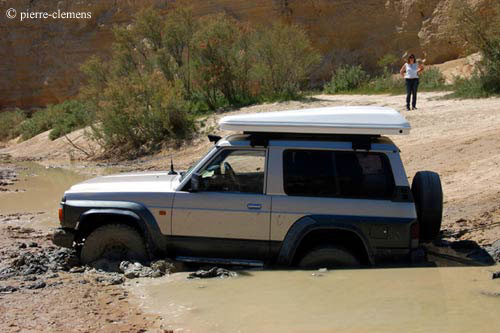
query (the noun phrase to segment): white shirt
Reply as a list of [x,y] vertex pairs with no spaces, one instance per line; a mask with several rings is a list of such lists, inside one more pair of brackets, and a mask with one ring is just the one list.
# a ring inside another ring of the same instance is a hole
[[405,66],[406,66],[405,77],[407,79],[414,79],[418,78],[418,64],[415,63],[411,64],[406,63]]

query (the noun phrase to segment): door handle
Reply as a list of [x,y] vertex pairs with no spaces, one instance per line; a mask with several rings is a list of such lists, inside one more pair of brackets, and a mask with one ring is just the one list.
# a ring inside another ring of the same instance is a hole
[[257,204],[249,203],[248,205],[247,203],[247,208],[250,209],[257,210],[261,209],[262,205],[261,204]]

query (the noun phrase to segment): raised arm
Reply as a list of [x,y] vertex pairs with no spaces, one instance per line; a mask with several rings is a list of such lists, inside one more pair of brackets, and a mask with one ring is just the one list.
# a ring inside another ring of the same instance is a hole
[[419,74],[424,71],[424,66],[423,64],[419,64],[417,74]]

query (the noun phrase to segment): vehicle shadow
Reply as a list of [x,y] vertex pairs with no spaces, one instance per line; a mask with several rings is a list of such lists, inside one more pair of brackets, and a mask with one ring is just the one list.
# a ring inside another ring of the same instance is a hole
[[394,262],[383,262],[371,267],[376,268],[396,268],[429,267],[460,267],[469,266],[471,267],[496,265],[496,261],[485,248],[482,247],[475,242],[470,240],[451,241],[443,239],[439,239],[430,243],[422,244],[421,248],[425,254],[420,260],[405,260]]
[[470,240],[449,241],[441,239],[431,243],[423,245],[427,252],[428,261],[433,262],[438,266],[444,267],[453,266],[486,266],[493,265],[497,262],[495,260],[486,249],[482,247],[475,242]]

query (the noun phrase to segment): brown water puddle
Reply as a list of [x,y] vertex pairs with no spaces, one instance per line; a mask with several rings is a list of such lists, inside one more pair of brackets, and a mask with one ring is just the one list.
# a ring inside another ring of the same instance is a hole
[[491,272],[500,269],[499,265],[486,267],[409,268],[389,269],[340,270],[321,273],[306,271],[254,271],[236,278],[225,279],[187,280],[185,272],[154,280],[143,279],[139,284],[130,284],[129,289],[140,299],[140,305],[148,311],[162,315],[166,327],[181,332],[336,332],[340,331],[355,332],[446,332],[451,331],[498,332],[500,328],[500,280],[491,280]]
[[[167,327],[181,332],[301,332],[364,331],[396,332],[403,331],[499,331],[500,295],[500,280],[491,280],[491,273],[500,269],[499,265],[487,267],[458,267],[342,270],[323,273],[300,271],[250,271],[230,279],[186,280],[187,273],[180,273],[154,280],[141,279],[139,284],[132,283],[127,287],[137,296],[137,302],[150,312],[161,314]],[[46,228],[58,226],[57,209],[64,191],[74,184],[92,176],[89,172],[85,175],[59,168],[46,168],[34,163],[22,163],[18,176],[19,181],[8,187],[11,192],[0,192],[0,215],[42,212],[25,225]]]
[[36,218],[32,218],[32,223],[28,223],[24,226],[31,227],[35,226],[40,227],[54,227],[58,225],[58,207],[65,190],[69,189],[70,186],[91,177],[90,175],[83,175],[61,168],[47,168],[35,163],[26,162],[18,164],[18,180],[8,187],[9,192],[0,192],[0,214],[4,215],[20,213],[31,213],[36,214]]

